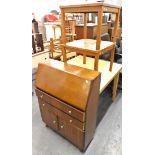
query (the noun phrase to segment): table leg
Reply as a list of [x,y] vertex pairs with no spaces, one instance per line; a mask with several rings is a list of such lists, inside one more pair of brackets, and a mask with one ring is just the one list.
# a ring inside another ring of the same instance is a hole
[[84,13],[84,34],[83,38],[86,39],[87,39],[87,15],[88,14]]
[[96,50],[99,50],[100,48],[101,41],[102,27],[102,19],[103,15],[102,17],[103,12],[103,8],[101,9],[99,9],[98,12],[98,21],[97,32],[96,45]]
[[62,53],[63,57],[63,62],[67,62],[66,54],[66,50],[64,46],[61,46]]
[[113,89],[113,93],[112,100],[114,101],[116,96],[118,83],[119,75],[120,71],[114,78]]
[[66,42],[65,29],[65,13],[63,9],[61,9],[61,31],[62,43],[65,44]]
[[83,54],[83,64],[86,64],[86,54]]
[[119,23],[120,12],[120,8],[117,14],[116,12],[115,24],[113,36],[112,41],[115,42],[116,42],[116,37]]
[[95,56],[94,69],[94,70],[98,71],[98,67],[99,59],[99,55],[98,54],[96,55]]
[[114,47],[111,51],[110,64],[109,72],[110,71],[112,71],[113,63],[114,59],[115,47],[114,45]]

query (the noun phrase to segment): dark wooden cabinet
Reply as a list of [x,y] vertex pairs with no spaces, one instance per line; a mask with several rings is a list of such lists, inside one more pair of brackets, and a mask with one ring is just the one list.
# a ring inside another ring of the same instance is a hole
[[[95,132],[96,124],[96,116],[98,104],[99,91],[100,81],[101,76],[99,72],[86,69],[59,62],[58,64],[54,63],[46,64],[39,64],[37,73],[36,82],[36,94],[38,97],[39,105],[42,119],[45,123],[48,126],[67,139],[80,149],[81,151],[85,151],[85,150],[93,138]],[[58,81],[56,84],[54,81],[56,78]]]
[[[97,35],[97,27],[98,25],[94,23],[88,23],[87,26],[87,38],[90,39],[94,39]],[[76,25],[75,29],[76,37],[77,40],[82,39],[83,39],[84,33],[84,24],[78,24],[80,25]],[[104,23],[105,24],[102,24],[101,34],[109,33],[108,32],[108,24]]]
[[[36,93],[37,95],[40,94],[40,95],[38,98],[41,115],[42,119],[45,123],[45,124],[53,129],[59,133],[64,137],[69,140],[75,145],[78,146],[82,151],[84,144],[84,139],[85,131],[84,133],[85,127],[85,123],[80,121],[69,115],[59,109],[56,108],[52,105],[55,105],[53,101],[55,101],[54,100],[50,103],[44,101],[48,95],[49,94],[46,94],[40,90],[38,89],[36,89]],[[70,108],[71,112],[73,111]],[[42,97],[43,95],[44,97],[44,98]],[[43,98],[40,98],[41,97]]]

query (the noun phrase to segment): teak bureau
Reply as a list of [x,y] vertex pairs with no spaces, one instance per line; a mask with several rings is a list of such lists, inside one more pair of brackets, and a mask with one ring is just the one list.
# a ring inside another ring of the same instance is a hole
[[93,138],[96,126],[96,121],[98,102],[101,75],[99,72],[87,69],[57,61],[57,62],[53,63],[41,64],[38,65],[38,69],[36,77],[36,94],[38,97],[39,105],[42,118],[46,125],[48,126],[67,139],[80,149],[81,151],[85,151],[87,147]]

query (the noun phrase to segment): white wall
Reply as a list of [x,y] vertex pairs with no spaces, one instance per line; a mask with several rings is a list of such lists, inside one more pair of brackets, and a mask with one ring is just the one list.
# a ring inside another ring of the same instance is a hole
[[[67,4],[74,3],[76,2],[77,4],[77,1],[73,0],[32,0],[32,12],[34,12],[37,20],[40,21],[43,16],[48,13],[52,10],[56,10],[60,11],[59,6],[62,4]],[[78,4],[79,2],[83,2],[85,0],[78,0]]]
[[[58,10],[59,12],[60,8],[59,10],[59,5],[64,4],[78,3],[85,2],[85,0],[32,0],[32,12],[34,12],[37,20],[40,21],[41,21],[41,19],[44,15],[48,13],[52,10]],[[106,3],[110,3],[120,5],[121,7],[121,4],[122,0],[105,0]],[[88,2],[96,2],[96,0],[88,0]]]

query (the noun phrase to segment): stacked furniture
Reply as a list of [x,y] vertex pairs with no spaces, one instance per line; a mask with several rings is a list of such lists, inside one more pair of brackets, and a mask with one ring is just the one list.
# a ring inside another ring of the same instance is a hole
[[[49,49],[50,53],[50,58],[58,60],[62,60],[62,51],[60,46],[61,44],[61,40],[53,40],[51,37],[50,42],[50,51]],[[67,60],[72,58],[76,56],[76,53],[74,52],[67,52],[67,56],[66,54]]]
[[55,60],[54,60],[49,63],[45,64],[39,64],[37,73],[36,84],[36,93],[38,97],[39,105],[42,118],[46,125],[50,127],[54,130],[77,146],[81,151],[85,151],[85,150],[93,138],[95,132],[98,103],[100,84],[101,75],[99,72],[71,65]]
[[[99,3],[90,3],[75,5],[64,6],[60,6],[61,10],[62,44],[61,46],[63,55],[63,62],[55,60],[51,60],[47,63],[43,64],[39,64],[36,80],[36,93],[38,97],[39,105],[42,118],[45,124],[70,141],[82,151],[85,151],[88,146],[93,138],[95,131],[96,127],[96,123],[98,104],[98,100],[99,96],[105,89],[111,81],[114,81],[113,85],[112,96],[113,101],[116,96],[119,74],[121,70],[121,64],[113,63],[115,47],[115,37],[113,38],[113,42],[107,41],[101,41],[102,12],[107,12],[116,13],[116,22],[114,32],[115,36],[116,33],[120,8],[116,6],[103,3]],[[77,40],[70,42],[66,43],[65,26],[65,13],[84,13],[84,35],[83,39]],[[98,13],[98,17],[97,36],[96,40],[92,39],[87,39],[87,17],[86,13],[90,12]],[[68,51],[73,51],[82,54],[83,56],[80,55],[74,58],[67,61],[67,57],[66,55]],[[111,54],[110,61],[99,60],[99,55],[106,53],[111,50]],[[93,56],[96,58],[87,57],[85,56]]]
[[[91,56],[95,57],[94,62],[94,70],[98,70],[98,68],[99,56],[105,53],[110,51],[111,52],[110,65],[109,70],[112,71],[112,67],[114,58],[116,35],[117,30],[118,26],[120,10],[120,7],[118,6],[113,5],[104,3],[103,2],[93,3],[89,3],[88,1],[88,3],[69,5],[60,6],[61,11],[61,15],[62,35],[62,40],[63,46],[62,44],[63,54],[63,61],[66,62],[67,62],[66,55],[66,50],[71,50],[81,54],[83,54],[83,63],[86,64],[86,56]],[[83,39],[74,41],[72,42],[66,43],[65,32],[65,13],[84,13],[84,32]],[[115,22],[113,42],[101,41],[102,25],[102,14],[105,13],[114,13],[116,14],[116,18]],[[87,39],[87,13],[97,13],[98,15],[97,37],[96,40],[91,39]]]

